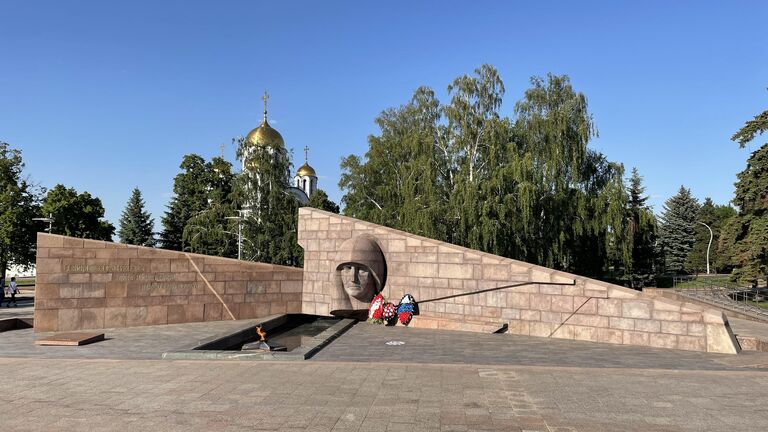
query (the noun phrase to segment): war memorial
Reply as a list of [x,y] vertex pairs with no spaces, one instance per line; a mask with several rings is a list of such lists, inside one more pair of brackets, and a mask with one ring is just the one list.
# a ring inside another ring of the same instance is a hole
[[[447,244],[311,208],[299,209],[299,241],[305,251],[304,269],[248,262],[39,233],[38,244],[35,331],[50,332],[257,318],[275,314],[304,314],[328,316],[346,311],[368,310],[376,293],[395,300],[410,294],[419,306],[419,314],[408,324],[414,327],[492,333],[506,325],[508,334],[719,353],[737,354],[739,347],[723,313],[693,304],[648,296],[641,292]],[[365,270],[365,277],[345,273]]]
[[[764,431],[768,356],[768,330],[764,323],[743,320],[744,316],[664,290],[638,290],[474,250],[311,207],[299,207],[296,236],[303,253],[303,266],[295,267],[38,232],[34,299],[21,297],[21,307],[0,309],[0,366],[12,378],[0,387],[0,423],[4,430],[47,431],[51,430],[394,431]],[[308,162],[305,148],[305,160],[285,192],[306,205],[318,189],[318,175]],[[281,135],[268,124],[265,97],[264,120],[244,139],[258,150],[285,147]],[[245,173],[258,168],[245,155],[242,168]]]
[[[0,366],[17,369],[12,387],[19,405],[5,420],[17,430],[109,429],[202,430],[429,430],[604,431],[753,430],[762,420],[765,353],[741,350],[728,319],[720,311],[468,249],[311,208],[299,211],[299,242],[306,252],[303,269],[39,233],[38,239],[37,278],[33,328],[3,332],[4,354]],[[59,335],[102,335],[83,346],[43,346],[34,343]],[[314,319],[313,334],[285,336]],[[261,351],[245,351],[247,343],[260,347]],[[387,319],[385,303],[396,309]]]
[[[12,430],[102,430],[453,431],[747,431],[764,430],[768,333],[764,324],[729,317],[719,308],[661,290],[637,290],[467,248],[310,207],[298,209],[298,244],[303,250],[302,268],[44,233],[37,233],[35,300],[0,312],[1,367],[14,378],[3,389],[11,398],[0,416],[0,423]],[[318,175],[305,159],[286,191],[304,205],[317,190]],[[263,123],[245,138],[256,146],[284,147],[281,135],[267,123],[266,104]],[[243,158],[243,172],[252,169]]]
[[[766,190],[768,144],[753,154],[738,179],[735,206],[699,202],[684,185],[672,199],[680,215],[666,207],[658,223],[637,169],[629,173],[589,143],[598,135],[584,94],[574,90],[567,75],[534,76],[509,118],[500,109],[505,88],[496,68],[487,63],[448,84],[449,103],[441,103],[430,87],[418,87],[409,102],[380,112],[365,155],[350,154],[339,162],[343,211],[320,186],[323,177],[309,164],[309,147],[303,145],[304,163],[293,171],[293,150],[268,120],[266,91],[261,124],[233,140],[239,167],[221,153],[207,161],[211,136],[221,137],[220,122],[237,118],[224,108],[216,121],[213,102],[231,99],[221,87],[242,70],[247,79],[231,98],[265,79],[264,71],[279,74],[283,92],[301,94],[301,108],[314,113],[301,138],[331,154],[361,137],[348,108],[362,110],[363,104],[350,98],[388,100],[369,92],[397,77],[390,61],[407,53],[380,55],[384,67],[350,67],[361,46],[327,54],[340,41],[323,41],[321,32],[297,33],[260,4],[254,13],[230,16],[214,55],[200,53],[214,38],[191,44],[190,53],[204,63],[165,75],[151,65],[152,85],[131,83],[137,56],[120,54],[119,78],[100,92],[116,96],[95,103],[72,96],[64,103],[29,70],[47,106],[72,108],[64,120],[73,125],[78,103],[105,111],[106,117],[85,113],[79,122],[95,129],[117,118],[118,89],[148,89],[140,109],[135,108],[89,152],[72,145],[84,135],[61,129],[63,145],[52,152],[55,162],[74,172],[103,169],[123,183],[122,161],[141,153],[128,180],[165,172],[181,150],[185,152],[171,192],[152,192],[169,200],[158,232],[136,185],[120,220],[119,243],[98,198],[59,183],[49,191],[24,179],[21,152],[0,141],[0,265],[35,271],[0,309],[0,431],[265,431],[298,432],[396,431],[630,432],[767,431],[768,423],[768,287],[762,287],[768,255],[765,250]],[[346,70],[328,70],[333,83],[323,82],[318,63],[294,64],[298,45],[286,50],[290,61],[270,53],[282,27],[304,45],[316,37],[323,49],[311,50]],[[629,74],[621,86],[618,116],[633,120],[621,140],[660,127],[636,128],[648,113],[625,115],[643,101],[627,92],[643,80]],[[514,18],[515,24],[535,23],[522,45],[537,45],[553,33],[557,6],[537,20]],[[270,36],[237,51],[234,69],[209,71],[203,81],[191,74],[224,64],[218,52],[263,31]],[[335,37],[349,25],[345,12],[322,3],[341,23],[319,13],[290,23],[318,22]],[[747,125],[732,138],[743,147],[768,128],[768,110]],[[656,101],[686,103],[667,119],[680,120],[695,103],[647,85],[641,88]],[[207,28],[211,10],[197,23],[175,5],[161,17],[163,34],[179,31],[166,25],[170,16],[182,16],[185,29]],[[162,4],[140,9],[136,25],[126,25],[126,40],[138,40]],[[42,111],[35,104],[35,125],[20,133],[22,145],[54,141],[24,137],[30,130],[60,133],[56,122],[36,121]],[[174,46],[152,55],[153,39],[135,48],[153,61],[179,62]],[[111,28],[127,14],[123,11],[56,34],[60,39],[102,22]],[[175,148],[160,156],[160,138],[173,128],[168,115],[179,116],[182,131],[169,141]],[[725,242],[710,279],[710,249],[715,236],[703,214]],[[493,25],[483,29],[470,49],[482,53]],[[98,83],[78,62],[75,75],[87,77],[87,97]],[[563,39],[578,41],[577,24],[570,15]],[[352,75],[366,77],[365,91],[346,88]],[[59,55],[37,55],[58,76]],[[385,26],[401,38],[408,30],[388,17]],[[632,157],[661,161],[649,147]],[[449,31],[468,43],[472,38],[457,26]],[[9,105],[23,113],[29,95]],[[611,77],[626,76],[590,59]],[[701,105],[734,107],[728,98]],[[108,32],[87,38],[113,44]],[[172,88],[200,81],[180,96]],[[191,116],[195,110],[208,113],[196,126]],[[687,282],[711,283],[715,276],[723,285],[701,287]],[[184,101],[184,107],[169,108],[164,99]],[[136,141],[118,147],[112,141],[127,137]],[[418,22],[432,21],[440,5]],[[471,10],[460,7],[462,27]],[[661,288],[665,277],[671,277],[674,288]],[[133,134],[146,126],[155,136]],[[399,17],[405,9],[386,4]],[[62,58],[82,59],[62,49]],[[366,35],[355,27],[354,41]],[[105,62],[91,69],[109,71]]]

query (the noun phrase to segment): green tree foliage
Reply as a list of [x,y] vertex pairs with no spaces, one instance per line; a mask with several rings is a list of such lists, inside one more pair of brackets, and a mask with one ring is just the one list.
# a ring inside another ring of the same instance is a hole
[[[746,169],[738,174],[734,203],[738,209],[737,215],[730,219],[722,231],[718,249],[720,256],[719,262],[726,262],[733,266],[733,277],[739,281],[755,283],[768,274],[768,211],[768,159],[768,143],[764,143],[748,160]],[[764,111],[745,123],[745,125],[730,138],[739,143],[741,149],[768,130],[768,111]]]
[[654,246],[657,235],[657,222],[652,210],[647,204],[648,197],[645,193],[645,188],[642,184],[642,178],[636,168],[633,168],[629,181],[628,226],[629,232],[628,239],[631,243],[631,258],[630,265],[625,271],[630,287],[641,287],[653,280],[655,272],[654,263],[655,263]]
[[7,268],[10,264],[29,266],[35,261],[36,232],[42,229],[38,222],[33,222],[32,218],[41,216],[38,198],[39,191],[21,176],[24,166],[20,150],[11,148],[7,143],[0,141],[0,277],[4,276]]
[[155,240],[153,232],[154,222],[149,213],[145,209],[145,203],[138,188],[134,188],[120,219],[120,227],[118,234],[121,243],[151,247],[155,246]]
[[112,241],[112,237],[115,232],[115,227],[106,220],[101,220],[104,216],[104,208],[100,199],[92,196],[87,192],[79,193],[73,188],[68,188],[58,183],[53,189],[49,190],[42,203],[41,213],[46,216],[52,215],[54,221],[52,230],[54,234],[61,234],[69,236],[101,240]]
[[755,139],[759,135],[761,135],[768,130],[768,110],[767,110],[755,116],[752,120],[747,121],[743,127],[732,136],[731,140],[735,141],[739,143],[740,148],[744,148],[747,144]]
[[[231,164],[223,159],[218,157],[209,162],[200,156],[195,154],[184,155],[180,165],[181,171],[174,179],[174,194],[161,221],[163,228],[160,240],[162,248],[176,250],[191,250],[189,243],[185,241],[184,232],[191,218],[208,209],[210,201],[221,204],[228,202],[232,187],[232,181],[233,177]],[[196,250],[202,250],[199,243]],[[187,240],[192,239],[189,235]]]
[[306,206],[319,209],[338,214],[340,210],[339,205],[329,199],[327,193],[321,189],[317,189],[312,196]]
[[660,236],[659,241],[663,258],[664,268],[667,272],[681,273],[685,271],[685,263],[696,239],[696,224],[700,207],[698,200],[691,195],[691,190],[681,186],[677,194],[666,201],[664,205],[664,210],[660,219]]
[[443,144],[437,138],[440,133],[437,123],[440,117],[439,103],[430,89],[418,88],[408,103],[400,107],[385,110],[376,120],[382,135],[368,137],[369,149],[364,159],[352,154],[341,161],[342,172],[339,184],[346,192],[342,199],[346,214],[375,223],[408,230],[416,234],[439,239],[446,236],[443,209],[447,208],[447,189],[452,183],[454,168],[447,163],[449,149],[436,147]]
[[234,258],[237,257],[237,245],[238,237],[237,220],[231,218],[237,217],[238,213],[233,198],[233,190],[234,176],[231,163],[217,156],[210,162],[205,165],[205,174],[200,180],[205,186],[206,193],[205,198],[206,203],[205,208],[193,214],[188,220],[183,231],[182,239],[188,250],[196,253]]
[[474,76],[466,75],[456,78],[448,87],[450,103],[442,107],[445,123],[441,130],[441,146],[447,150],[439,165],[448,172],[447,197],[448,218],[445,223],[450,241],[476,249],[482,249],[501,253],[507,246],[500,235],[505,229],[495,220],[499,210],[500,201],[487,194],[489,187],[500,192],[506,176],[501,173],[493,173],[494,167],[503,165],[507,155],[505,150],[510,141],[512,127],[510,119],[501,119],[498,111],[501,106],[505,88],[496,70],[492,66],[485,65],[475,70]]
[[549,75],[546,81],[539,78],[532,79],[532,88],[526,91],[524,99],[516,105],[517,118],[516,126],[526,151],[523,161],[517,164],[524,171],[518,178],[524,192],[519,193],[523,217],[528,223],[528,231],[536,235],[525,243],[536,247],[527,254],[530,260],[547,266],[575,271],[587,275],[599,276],[607,270],[608,263],[618,261],[628,265],[630,257],[625,211],[628,199],[623,180],[623,166],[610,162],[602,155],[587,148],[589,141],[596,134],[585,96],[572,90],[568,77]]
[[303,251],[297,242],[298,209],[300,204],[288,190],[290,171],[292,164],[288,153],[285,148],[275,148],[260,146],[250,146],[241,138],[238,149],[238,157],[246,160],[246,165],[250,168],[237,177],[235,184],[236,201],[247,209],[247,216],[243,224],[243,258],[260,262],[294,266],[300,266],[303,262]]
[[714,265],[714,270],[718,273],[731,273],[733,269],[732,261],[727,250],[721,249],[723,234],[727,226],[731,221],[738,214],[735,208],[729,205],[715,205],[714,210],[714,224],[713,231],[715,235],[710,254],[710,266]]
[[180,166],[181,172],[175,176],[173,189],[174,195],[167,207],[167,210],[161,219],[163,228],[160,238],[161,248],[176,250],[186,250],[183,239],[184,229],[191,217],[207,207],[207,184],[206,179],[208,170],[205,161],[201,156],[194,154],[184,155]]
[[[735,216],[736,212],[730,205],[715,205],[711,198],[707,197],[702,204],[700,209],[698,218],[694,226],[695,230],[695,241],[686,261],[686,268],[689,272],[698,273],[706,272],[707,266],[707,250],[709,247],[709,260],[711,272],[719,272],[723,269],[723,260],[719,258],[718,246],[722,229],[731,217]],[[712,236],[712,243],[711,247],[709,246],[710,240]],[[711,236],[707,225],[712,231]]]
[[184,230],[184,238],[187,249],[191,252],[207,255],[237,258],[238,234],[237,220],[227,219],[237,217],[237,213],[231,204],[226,203],[214,202],[206,209],[191,218]]
[[747,163],[747,167],[737,177],[735,198],[733,202],[738,208],[738,214],[729,221],[723,230],[719,250],[727,256],[734,267],[733,274],[736,279],[746,282],[754,282],[765,277],[768,272],[768,198],[768,143],[752,154]]
[[626,264],[631,258],[627,238],[626,204],[628,199],[623,182],[623,167],[586,147],[596,132],[583,94],[574,91],[567,77],[550,75],[546,79],[533,78],[531,87],[515,108],[516,118],[510,119],[499,114],[505,88],[494,67],[483,65],[472,74],[457,78],[448,87],[449,103],[441,105],[430,88],[418,88],[408,104],[383,111],[376,121],[381,133],[368,137],[369,148],[364,157],[351,155],[343,159],[340,186],[344,191],[345,214],[433,238],[501,255],[590,275],[601,275],[616,261]]

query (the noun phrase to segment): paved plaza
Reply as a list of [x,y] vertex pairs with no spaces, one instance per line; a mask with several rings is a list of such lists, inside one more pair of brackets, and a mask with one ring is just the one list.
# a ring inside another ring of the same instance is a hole
[[0,319],[11,318],[33,317],[34,311],[34,300],[32,296],[27,295],[17,296],[17,307],[7,307],[7,303],[8,297],[4,298],[3,305],[0,309]]
[[108,340],[83,347],[39,347],[32,344],[38,335],[27,329],[0,333],[0,366],[8,378],[0,383],[0,425],[4,431],[112,431],[189,430],[232,431],[261,430],[294,431],[679,431],[751,431],[768,429],[768,353],[746,352],[737,356],[536,338],[502,334],[479,334],[357,324],[310,360],[294,362],[242,361],[172,361],[159,359],[164,351],[183,348],[201,339],[242,327],[245,322],[226,321],[105,330]]
[[0,384],[3,430],[26,431],[74,430],[169,431],[211,430],[217,431],[275,430],[280,431],[471,431],[727,431],[765,431],[768,374],[749,371],[689,371],[466,365],[318,362],[211,362],[207,361],[2,359],[0,365],[5,371],[13,371],[13,378]]

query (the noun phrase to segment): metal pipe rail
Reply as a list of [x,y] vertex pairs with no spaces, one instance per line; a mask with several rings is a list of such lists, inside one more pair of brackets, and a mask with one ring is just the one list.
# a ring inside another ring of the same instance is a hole
[[740,287],[736,288],[719,286],[708,281],[705,286],[695,285],[689,288],[679,288],[675,282],[675,292],[687,297],[722,308],[747,315],[759,321],[768,322],[768,310],[750,303],[750,298],[756,298],[767,295],[761,290],[748,287]]

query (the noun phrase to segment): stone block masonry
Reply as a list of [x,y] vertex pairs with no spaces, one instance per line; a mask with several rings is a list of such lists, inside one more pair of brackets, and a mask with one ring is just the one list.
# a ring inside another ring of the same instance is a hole
[[[465,248],[315,209],[304,207],[299,210],[299,243],[305,250],[301,303],[303,313],[326,315],[337,309],[364,309],[369,306],[348,297],[336,282],[337,250],[345,240],[363,234],[374,236],[385,256],[388,276],[383,295],[395,303],[406,293],[412,294],[417,301],[450,296],[522,282],[533,282],[528,285],[420,304],[421,314],[411,322],[416,327],[486,332],[508,324],[510,333],[534,336],[723,353],[738,353],[738,345],[723,313],[699,305],[649,296],[637,291],[591,279]],[[560,283],[565,285],[543,285],[534,282]]]
[[[421,314],[411,322],[414,327],[489,332],[507,324],[510,333],[534,336],[723,353],[738,353],[738,344],[723,313],[701,305],[657,297],[607,283],[461,247],[315,209],[300,208],[298,240],[305,251],[303,269],[38,233],[35,331],[63,331],[250,318],[282,313],[328,314],[337,309],[368,309],[368,305],[349,297],[339,283],[337,272],[339,246],[349,239],[363,234],[373,236],[384,254],[388,274],[383,294],[396,303],[407,292],[419,301],[450,297],[420,304]],[[527,285],[463,296],[458,295],[523,282]]]
[[253,318],[279,313],[300,313],[302,305],[302,269],[173,251],[39,233],[37,240],[37,275],[35,295],[35,331],[40,332],[108,328]]

